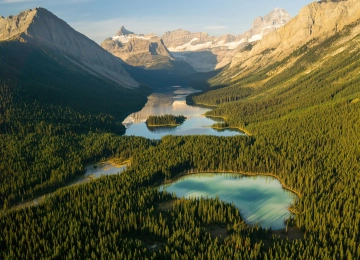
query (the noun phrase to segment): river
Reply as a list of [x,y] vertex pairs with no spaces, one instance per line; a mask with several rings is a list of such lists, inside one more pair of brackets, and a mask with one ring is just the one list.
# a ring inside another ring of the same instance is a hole
[[[69,183],[65,186],[60,189],[67,188],[85,183],[102,176],[110,175],[119,174],[124,171],[128,167],[129,163],[128,161],[120,162],[114,159],[109,160],[89,165],[85,167],[85,174],[79,177],[75,180]],[[12,209],[19,209],[23,208],[27,206],[35,206],[44,201],[48,196],[52,196],[56,191],[42,196],[40,196],[29,201],[21,203],[13,207]]]

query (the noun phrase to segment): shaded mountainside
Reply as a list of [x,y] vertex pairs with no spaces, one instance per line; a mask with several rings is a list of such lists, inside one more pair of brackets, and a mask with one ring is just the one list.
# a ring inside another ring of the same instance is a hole
[[30,43],[48,51],[53,52],[66,58],[72,63],[88,73],[100,77],[105,78],[114,82],[121,87],[135,88],[139,85],[122,67],[123,62],[119,59],[117,59],[105,51],[97,44],[80,33],[71,28],[67,23],[60,19],[50,12],[42,8],[33,9],[22,12],[18,15],[5,18],[0,18],[0,41],[16,40],[23,42]]
[[18,15],[0,19],[0,78],[3,83],[16,88],[25,97],[30,100],[37,100],[42,104],[49,104],[73,108],[84,112],[109,114],[118,119],[124,118],[129,111],[139,107],[145,102],[149,89],[139,88],[139,83],[135,81],[123,67],[123,61],[111,55],[85,36],[77,32],[63,21],[42,7],[25,11]]
[[111,80],[90,74],[71,62],[65,57],[40,48],[33,44],[15,41],[0,42],[0,78],[3,84],[15,87],[21,95],[31,102],[36,100],[42,104],[48,104],[72,108],[86,113],[101,113],[108,114],[119,120],[126,117],[127,113],[136,108],[140,108],[146,101],[146,95],[150,93],[150,90],[143,88],[132,89],[119,87],[116,83]]

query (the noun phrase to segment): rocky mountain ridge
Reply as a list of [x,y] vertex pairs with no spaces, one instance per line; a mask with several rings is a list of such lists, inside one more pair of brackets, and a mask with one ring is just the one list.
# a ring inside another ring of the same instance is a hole
[[[183,64],[189,64],[196,72],[209,72],[223,67],[230,63],[238,48],[242,48],[248,44],[259,40],[269,33],[282,27],[292,18],[283,8],[276,8],[266,16],[256,18],[251,29],[243,34],[238,36],[227,34],[219,37],[211,36],[207,33],[203,32],[194,33],[181,29],[170,32],[166,32],[163,36],[159,37],[154,34],[145,35],[143,34],[136,34],[128,30],[123,25],[120,29],[114,36],[107,39],[101,43],[102,47],[131,65],[151,69],[160,67],[169,69],[174,67],[169,63],[177,62]],[[190,69],[185,69],[185,72],[195,72]]]
[[19,15],[0,18],[0,41],[8,41],[15,40],[30,43],[40,47],[45,48],[52,52],[65,57],[73,64],[93,75],[105,78],[115,83],[120,87],[125,87],[132,88],[140,86],[123,68],[123,62],[102,49],[100,46],[80,33],[71,28],[67,23],[60,19],[50,12],[43,8],[36,8],[21,12]]
[[[123,25],[116,35],[107,39],[101,43],[101,46],[116,56],[119,57],[125,61],[129,60],[133,55],[140,54],[146,54],[166,56],[167,57],[172,58],[171,54],[165,46],[161,38],[157,36],[152,34],[150,35],[136,34],[127,30]],[[139,64],[130,64],[136,66]]]
[[143,68],[147,70],[161,70],[174,71],[175,67],[177,72],[192,73],[195,71],[188,64],[181,61],[180,62],[176,61],[172,54],[169,51],[164,44],[163,40],[155,34],[150,34],[146,35],[142,34],[136,34],[130,31],[126,30],[124,26],[122,26],[115,36],[108,38],[101,43],[101,47],[117,57],[120,58],[130,65]]
[[205,72],[221,68],[230,63],[236,51],[236,49],[245,47],[247,44],[261,40],[267,34],[280,28],[290,21],[292,18],[283,8],[276,8],[264,17],[259,17],[254,20],[252,28],[243,34],[236,36],[228,34],[218,37],[210,36],[206,33],[202,32],[198,33],[193,33],[181,29],[171,32],[167,32],[161,37],[164,41],[164,43],[175,58],[186,61],[198,71]]
[[194,51],[222,47],[229,49],[236,49],[239,45],[260,40],[267,34],[283,26],[293,18],[282,8],[276,8],[264,17],[258,17],[254,20],[252,28],[243,34],[236,36],[228,34],[218,37],[210,36],[204,32],[194,33],[180,29],[171,32],[167,32],[161,37],[164,41],[165,44],[171,52]]

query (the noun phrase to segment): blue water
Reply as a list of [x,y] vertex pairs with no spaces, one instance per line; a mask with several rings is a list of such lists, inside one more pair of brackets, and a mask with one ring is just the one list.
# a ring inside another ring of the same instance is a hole
[[204,197],[213,198],[217,196],[224,202],[233,203],[240,211],[240,213],[245,222],[252,225],[257,223],[266,228],[270,228],[277,230],[285,228],[284,220],[290,217],[291,213],[287,208],[294,202],[297,197],[295,194],[287,190],[283,189],[281,184],[276,178],[264,176],[249,176],[238,174],[207,174],[195,174],[182,177],[172,183],[163,185],[159,188],[171,193],[175,193],[177,197],[194,198]]
[[[154,93],[148,97],[148,101],[142,110],[130,115],[124,120],[123,124],[127,127],[125,135],[129,135],[140,136],[151,139],[159,139],[166,135],[204,135],[227,136],[232,136],[241,134],[245,134],[240,131],[235,129],[227,129],[219,131],[211,128],[211,125],[217,122],[204,116],[204,114],[211,109],[187,105],[185,100],[186,96],[197,91],[191,88],[183,88],[178,86],[170,87],[168,92],[164,93]],[[145,123],[146,119],[151,115],[166,115],[164,114],[183,115],[188,118],[182,125],[175,127],[161,127],[148,129],[147,125]]]

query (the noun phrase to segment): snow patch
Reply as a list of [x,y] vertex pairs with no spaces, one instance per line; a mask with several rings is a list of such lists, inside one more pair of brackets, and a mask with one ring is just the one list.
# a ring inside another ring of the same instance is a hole
[[134,36],[123,35],[119,36],[114,36],[111,38],[113,41],[117,41],[123,43],[128,43],[131,39],[135,38],[145,40],[151,40],[151,38],[140,36]]
[[241,44],[247,41],[244,39],[239,40],[241,41],[227,43],[226,46],[229,47],[227,48],[231,50],[235,49]]
[[190,41],[190,42],[178,47],[172,47],[168,48],[170,52],[179,52],[192,51],[196,51],[220,47],[226,47],[230,50],[236,49],[239,45],[245,42],[245,38],[238,41],[234,42],[225,43],[225,41],[224,40],[217,42],[216,41],[212,42],[211,41],[204,43],[194,45],[190,44],[199,39],[195,38]]
[[167,49],[171,52],[175,52],[192,51],[197,51],[199,50],[211,48],[212,44],[212,42],[211,41],[206,43],[193,45],[191,43],[198,40],[199,39],[195,38],[190,41],[190,42],[178,47],[174,48],[171,47]]
[[262,33],[260,34],[256,34],[254,35],[248,40],[250,43],[253,42],[260,40],[263,38],[263,34]]

